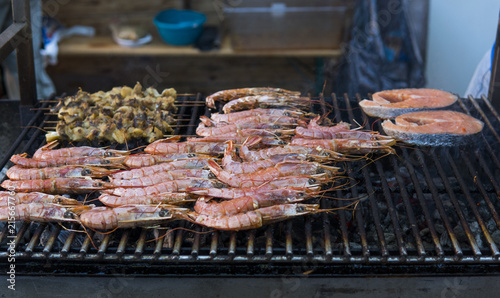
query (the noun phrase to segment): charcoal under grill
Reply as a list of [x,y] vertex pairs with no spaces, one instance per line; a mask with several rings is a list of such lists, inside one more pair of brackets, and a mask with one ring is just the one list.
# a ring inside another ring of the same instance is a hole
[[[338,164],[346,170],[346,185],[336,187],[321,197],[311,200],[332,211],[289,220],[254,230],[235,232],[215,231],[183,221],[170,222],[158,229],[120,229],[107,234],[88,231],[89,238],[79,226],[25,222],[18,225],[16,237],[16,267],[18,273],[27,275],[48,274],[115,274],[189,276],[271,276],[284,275],[335,276],[349,274],[414,274],[461,273],[473,274],[498,273],[500,252],[500,174],[500,130],[500,117],[486,99],[461,98],[453,108],[485,121],[483,133],[473,144],[458,148],[408,147],[403,144],[397,146],[395,155],[383,156],[374,155],[357,161]],[[380,129],[380,122],[364,115],[358,105],[359,97],[338,97],[334,93],[329,97],[320,97],[313,106],[314,112],[327,114],[336,121],[348,121],[356,127],[358,122],[367,128]],[[193,135],[199,115],[209,115],[202,97],[179,97],[178,125],[174,133],[186,136]],[[41,129],[50,118],[39,112],[32,121],[35,127],[27,127],[8,155],[20,152],[32,153],[45,142]],[[0,231],[0,267],[8,268],[7,225],[2,223]],[[359,203],[353,205],[353,199],[362,199]]]

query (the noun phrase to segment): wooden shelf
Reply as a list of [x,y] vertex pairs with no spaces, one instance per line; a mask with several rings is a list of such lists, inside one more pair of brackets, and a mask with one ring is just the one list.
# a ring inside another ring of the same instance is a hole
[[251,56],[304,57],[339,57],[343,52],[339,49],[314,49],[292,50],[275,50],[253,51],[236,51],[232,49],[229,37],[224,38],[220,49],[211,51],[202,51],[191,46],[170,46],[162,42],[158,37],[154,37],[152,42],[146,45],[132,48],[120,46],[113,41],[111,37],[80,37],[74,36],[63,40],[59,46],[59,55],[64,56],[78,55],[91,56],[101,56],[105,55],[116,56],[223,56]]

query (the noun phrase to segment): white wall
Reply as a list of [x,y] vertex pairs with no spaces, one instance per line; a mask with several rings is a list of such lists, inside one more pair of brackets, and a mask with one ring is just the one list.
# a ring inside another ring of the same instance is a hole
[[500,6],[500,0],[430,0],[426,71],[427,87],[440,89],[464,95],[467,87],[477,65],[487,50],[491,48],[495,40],[499,16]]

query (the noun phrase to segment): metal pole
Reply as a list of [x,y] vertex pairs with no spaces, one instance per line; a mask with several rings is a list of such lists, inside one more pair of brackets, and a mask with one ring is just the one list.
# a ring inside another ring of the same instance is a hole
[[36,80],[34,66],[34,57],[32,41],[31,18],[29,0],[12,0],[13,24],[24,24],[24,27],[20,36],[11,42],[16,43],[16,48],[20,95],[20,106],[23,107],[28,106],[33,107],[37,101]]
[[499,18],[496,39],[494,50],[494,55],[492,64],[491,69],[491,75],[489,88],[488,97],[493,107],[498,111],[500,111],[500,15]]

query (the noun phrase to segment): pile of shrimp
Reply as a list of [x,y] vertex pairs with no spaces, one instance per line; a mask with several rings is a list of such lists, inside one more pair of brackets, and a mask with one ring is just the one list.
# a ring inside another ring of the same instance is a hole
[[[19,203],[19,220],[41,220],[43,214],[50,218],[45,220],[77,222],[90,229],[101,230],[135,227],[154,227],[172,220],[185,220],[213,229],[239,231],[258,228],[266,224],[299,216],[324,212],[312,199],[338,184],[343,177],[339,162],[350,161],[350,156],[372,153],[392,154],[395,141],[376,132],[350,128],[349,124],[341,122],[331,126],[320,125],[321,117],[312,117],[308,112],[311,103],[309,98],[300,97],[300,93],[276,88],[247,88],[221,91],[207,97],[207,106],[214,107],[216,101],[227,102],[222,109],[224,113],[214,113],[209,117],[202,116],[195,137],[182,141],[179,136],[158,140],[145,147],[143,152],[131,155],[116,150],[92,151],[91,147],[75,149],[85,153],[75,157],[63,150],[56,154],[52,144],[40,148],[31,159],[21,156],[13,156],[12,162],[18,164],[7,172],[11,180],[4,181],[1,187],[19,192],[40,192],[57,194],[68,185],[64,193],[94,190],[100,191],[98,200],[102,205],[74,203],[57,203],[61,198],[47,197],[44,202],[36,201]],[[36,187],[24,186],[22,181],[33,181],[25,184],[40,184]],[[4,211],[0,205],[0,220]],[[53,209],[53,215],[43,209]],[[23,176],[31,180],[19,180]],[[107,181],[98,179],[106,176]]]

